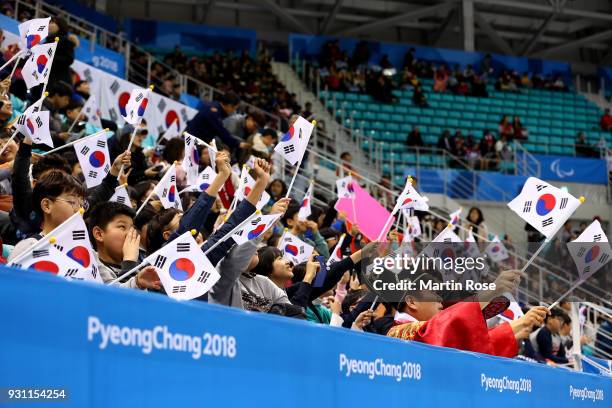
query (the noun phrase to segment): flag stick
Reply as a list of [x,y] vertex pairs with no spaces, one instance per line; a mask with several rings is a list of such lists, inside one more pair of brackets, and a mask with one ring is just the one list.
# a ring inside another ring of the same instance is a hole
[[375,305],[378,300],[379,296],[377,295],[371,305],[369,309],[370,311],[373,310]]
[[[134,128],[131,135],[129,143],[127,147],[126,151],[131,151],[131,147],[132,147],[135,136],[139,128],[139,125],[134,125]],[[123,173],[124,167],[123,163],[120,168],[120,170],[117,177],[117,180],[121,180],[120,179]]]
[[19,132],[16,130],[15,130],[9,139],[4,145],[0,151],[0,156],[2,155],[8,146],[11,141],[16,137]]
[[136,217],[142,210],[151,198],[155,193],[155,189],[152,190],[146,198],[135,214]]
[[[3,65],[0,67],[0,71],[1,71],[8,66],[13,62],[16,60],[15,66],[16,66],[18,61],[23,53],[23,50],[17,53]],[[11,73],[12,74],[8,77],[9,79],[12,77],[13,73]],[[12,72],[14,72],[15,68],[14,67]]]
[[92,138],[104,132],[108,132],[110,129],[107,128],[100,131],[91,134],[63,145],[41,154],[42,156],[57,152],[58,151],[71,146],[88,138]]
[[392,219],[395,214],[396,214],[397,210],[397,205],[390,214],[382,228],[376,241],[380,242],[380,241],[385,233],[386,228],[390,221],[392,222]]
[[545,239],[540,245],[538,249],[534,252],[530,258],[521,270],[521,274],[523,274],[529,266],[535,259],[544,248],[550,241],[549,239]]
[[580,279],[575,283],[563,294],[552,304],[548,307],[548,310],[551,310],[559,304],[563,299],[584,282],[584,280]]
[[285,228],[283,231],[283,233],[280,238],[277,245],[277,248],[282,250],[282,244],[285,234],[288,230],[288,228]]
[[[55,49],[51,58],[50,66],[52,66],[57,50],[57,45],[59,41],[59,37],[55,37],[56,48]],[[43,88],[41,94],[42,95],[44,95],[45,94],[49,79],[49,77],[47,77],[47,78],[44,82]]]
[[205,257],[208,253],[209,253],[228,238],[229,238],[235,233],[239,230],[245,225],[252,220],[255,215],[260,215],[262,211],[256,210],[256,212],[252,215],[248,217],[234,228],[222,237],[214,244],[204,252]]
[[142,262],[133,268],[123,274],[117,278],[108,283],[108,285],[112,285],[119,282],[121,280],[125,279],[136,272],[143,267],[147,266],[150,264],[147,262]]
[[399,230],[400,219],[402,219],[402,211],[398,211],[398,213],[395,228],[396,231],[400,231]]
[[302,156],[298,162],[295,168],[291,181],[286,194],[285,198],[289,198],[290,193],[296,179],[300,167],[302,163]]

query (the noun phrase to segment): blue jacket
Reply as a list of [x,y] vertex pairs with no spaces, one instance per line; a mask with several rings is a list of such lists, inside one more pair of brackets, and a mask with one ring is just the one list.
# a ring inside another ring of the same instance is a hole
[[223,120],[228,116],[221,106],[219,102],[214,101],[212,102],[204,102],[201,110],[187,123],[185,131],[205,141],[210,142],[213,138],[217,137],[233,151],[237,150],[240,144],[240,140],[229,133],[227,129],[223,125]]

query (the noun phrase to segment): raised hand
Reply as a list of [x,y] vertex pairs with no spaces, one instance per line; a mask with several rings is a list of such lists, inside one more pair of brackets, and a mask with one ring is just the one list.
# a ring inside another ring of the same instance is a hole
[[259,158],[255,160],[254,168],[253,168],[257,181],[262,180],[267,185],[270,179],[270,171],[271,165],[265,160]]
[[154,266],[148,266],[143,269],[139,271],[136,277],[136,283],[139,288],[144,289],[154,289],[159,290],[161,287],[160,279]]
[[116,177],[118,176],[121,168],[123,166],[125,170],[131,166],[131,152],[126,150],[126,151],[116,157],[112,165],[110,170],[110,174]]
[[228,152],[224,151],[220,151],[217,155],[215,160],[216,168],[217,172],[224,175],[227,179],[231,173],[230,158]]
[[137,261],[139,256],[140,244],[140,236],[138,232],[135,228],[131,227],[128,231],[123,245],[123,261]]
[[291,200],[290,198],[282,198],[275,202],[270,211],[270,214],[284,214],[286,211]]

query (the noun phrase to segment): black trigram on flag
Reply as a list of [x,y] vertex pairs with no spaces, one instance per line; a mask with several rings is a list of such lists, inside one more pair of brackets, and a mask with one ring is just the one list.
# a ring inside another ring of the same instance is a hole
[[598,258],[598,262],[602,264],[606,263],[609,257],[609,254],[607,253],[602,253],[602,255]]
[[92,77],[91,71],[88,69],[87,68],[84,72],[84,76],[88,82],[92,82],[93,78]]
[[49,57],[52,57],[53,56],[53,52],[54,52],[52,48],[53,47],[49,47],[47,50],[47,53]]
[[172,293],[176,294],[177,293],[182,293],[186,292],[186,286],[173,286],[172,291]]
[[73,240],[81,240],[85,239],[86,235],[86,234],[85,230],[73,230],[72,233]]
[[590,265],[587,265],[583,270],[583,275],[585,275],[589,273],[591,268]]
[[77,274],[78,273],[78,269],[74,268],[70,268],[72,269],[68,269],[65,275],[67,277],[71,277]]
[[176,180],[176,176],[174,175],[172,175],[170,179],[170,180],[173,184]]
[[82,155],[86,155],[90,150],[88,146],[83,146],[83,147],[80,152]]
[[163,113],[166,107],[166,103],[163,98],[160,98],[160,101],[157,106],[158,110]]
[[545,185],[538,185],[540,184],[536,185],[536,188],[538,192],[548,187]]
[[257,217],[257,218],[251,221],[251,223],[253,226],[257,226],[259,222],[260,222],[262,218],[261,217]]
[[451,238],[444,238],[443,242],[446,243],[450,243],[452,242]]
[[116,110],[114,108],[110,108],[109,110],[109,114],[111,121],[116,122],[118,118],[118,116]]
[[43,249],[41,250],[34,250],[32,253],[33,258],[37,258],[47,256],[49,256],[49,250],[47,249]]
[[526,201],[524,205],[523,212],[523,213],[527,213],[531,211],[532,203],[532,201]]
[[110,169],[110,165],[107,163],[104,168],[104,172],[107,173],[108,173]]
[[17,121],[18,124],[20,125],[24,125],[25,123],[26,118],[24,114],[23,114],[21,115],[20,115]]
[[124,196],[119,196],[117,197],[116,198],[117,202],[123,204],[125,204],[126,201]]
[[96,144],[98,147],[103,148],[106,146],[106,141],[102,140],[98,140]]
[[561,199],[560,206],[560,207],[558,208],[563,209],[567,206],[568,202],[568,198],[566,197],[565,197]]
[[542,221],[542,227],[550,226],[553,222],[553,218],[551,217],[549,218],[548,218]]
[[135,99],[136,102],[140,102],[143,98],[144,96],[141,92],[140,95],[139,93]]
[[42,25],[38,27],[37,31],[41,32],[42,30],[43,32],[46,27],[46,25]]
[[188,135],[185,139],[186,143],[190,145],[191,143],[191,137],[189,136]]
[[163,268],[167,260],[167,258],[166,257],[162,255],[158,255],[156,259],[155,258],[154,266],[157,268]]
[[176,249],[177,247],[177,252],[189,252],[190,250],[190,243],[178,243]]
[[283,147],[284,153],[287,154],[294,152],[295,152],[295,148],[293,144],[291,144]]
[[211,275],[210,272],[203,271],[198,278],[197,281],[201,283],[206,283],[206,282]]
[[91,178],[97,178],[98,174],[96,171],[91,170],[90,172],[89,170],[88,176]]
[[60,245],[56,244],[53,245],[61,252],[65,251],[64,250],[64,247]]
[[299,131],[298,135],[298,139],[301,139],[302,137],[302,128],[300,128]]
[[91,272],[94,279],[96,279],[98,271],[98,269],[96,265],[94,265],[96,264],[92,265]]
[[166,197],[166,196],[168,192],[167,188],[163,188],[165,189],[162,191],[162,197]]
[[120,87],[120,84],[116,80],[111,84],[110,88],[113,94],[116,94]]
[[38,127],[39,128],[43,126],[43,123],[41,118],[39,117],[37,117],[36,120],[35,120]]
[[585,252],[586,252],[586,248],[585,247],[581,247],[577,253],[577,257],[583,257]]
[[600,234],[595,234],[593,237],[593,241],[596,242],[600,242],[602,238],[602,235]]
[[209,180],[210,176],[210,174],[209,173],[205,173],[202,175],[202,179],[205,180]]

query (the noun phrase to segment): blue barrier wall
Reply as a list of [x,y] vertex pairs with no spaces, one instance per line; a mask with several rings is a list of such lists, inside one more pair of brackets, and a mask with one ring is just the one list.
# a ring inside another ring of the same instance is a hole
[[563,156],[545,155],[532,155],[541,163],[541,179],[545,180],[607,185],[608,181],[606,160]]
[[[95,44],[92,50],[89,40],[79,37],[80,44],[75,51],[75,58],[80,61],[86,63],[104,71],[122,78],[125,77],[125,59],[123,55]],[[8,31],[18,36],[18,22],[3,15],[0,15],[0,28]]]
[[483,171],[475,172],[465,170],[439,169],[425,170],[408,167],[404,169],[404,177],[411,176],[416,177],[420,190],[424,193],[445,194],[452,198],[469,200],[500,201],[508,202],[518,194],[527,178],[526,176],[507,175],[494,172],[487,172]]
[[261,407],[266,406],[317,407],[348,406],[352,407],[463,406],[609,407],[612,393],[612,379],[597,375],[577,373],[536,364],[414,343],[296,320],[194,302],[181,303],[159,295],[80,282],[69,282],[47,274],[1,268],[0,273],[0,329],[0,386],[68,388],[69,400],[60,406],[81,407],[175,407],[186,406]]
[[168,51],[173,50],[176,45],[180,45],[184,51],[192,53],[204,53],[218,50],[223,51],[235,50],[238,54],[246,49],[254,57],[256,53],[256,34],[255,30],[230,27],[217,27],[195,24],[180,23],[160,21],[131,19],[127,18],[124,21],[124,28],[129,39],[147,48],[156,48]]
[[[463,67],[471,63],[476,69],[484,57],[486,53],[474,52],[468,52],[459,50],[436,48],[406,44],[367,42],[371,53],[370,64],[378,64],[383,55],[387,54],[392,64],[398,69],[402,67],[405,54],[411,48],[415,48],[415,54],[416,58],[442,63],[452,66],[457,64]],[[563,76],[567,83],[571,83],[571,68],[569,63],[557,61],[552,61],[509,56],[491,53],[493,66],[498,72],[503,69],[515,70],[521,73],[526,72],[557,75]],[[319,55],[322,46],[327,40],[337,39],[341,50],[352,56],[355,46],[362,40],[351,38],[337,38],[329,36],[319,36],[299,34],[289,34],[289,45],[292,55],[298,54],[303,57],[314,57]]]

